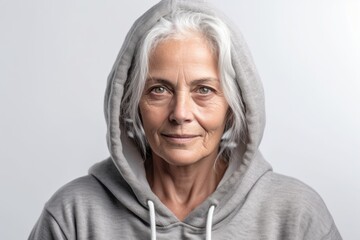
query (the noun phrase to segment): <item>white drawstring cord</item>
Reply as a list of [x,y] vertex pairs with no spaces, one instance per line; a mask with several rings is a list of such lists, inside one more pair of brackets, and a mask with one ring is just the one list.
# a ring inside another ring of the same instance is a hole
[[212,228],[212,223],[213,215],[215,207],[214,205],[211,205],[208,211],[208,213],[206,225],[206,240],[211,240]]
[[155,214],[155,210],[154,203],[150,200],[147,201],[149,208],[150,218],[151,234],[151,240],[156,240],[156,227]]
[[[150,200],[147,201],[149,208],[150,219],[151,233],[151,240],[156,240],[156,227],[155,214],[155,210],[154,203]],[[213,214],[215,209],[215,205],[211,205],[208,211],[208,213],[206,225],[206,240],[211,240],[212,230],[212,224]]]

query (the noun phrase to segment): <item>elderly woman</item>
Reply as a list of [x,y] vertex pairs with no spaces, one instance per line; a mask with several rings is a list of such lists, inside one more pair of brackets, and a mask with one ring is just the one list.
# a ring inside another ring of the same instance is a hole
[[71,182],[58,191],[47,204],[29,239],[205,239],[309,239],[341,239],[333,220],[322,200],[313,190],[297,180],[273,173],[271,167],[263,158],[258,150],[265,122],[263,92],[259,78],[242,38],[220,14],[203,2],[164,0],[151,9],[135,22],[126,39],[109,77],[105,100],[105,113],[108,126],[107,142],[112,157],[90,168],[89,175]]

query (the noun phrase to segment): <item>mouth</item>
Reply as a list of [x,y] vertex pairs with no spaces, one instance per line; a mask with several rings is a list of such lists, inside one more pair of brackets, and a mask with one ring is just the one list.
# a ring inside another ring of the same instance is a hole
[[196,138],[200,136],[199,135],[189,134],[172,134],[165,133],[161,134],[166,140],[173,143],[182,144],[187,143],[192,141]]

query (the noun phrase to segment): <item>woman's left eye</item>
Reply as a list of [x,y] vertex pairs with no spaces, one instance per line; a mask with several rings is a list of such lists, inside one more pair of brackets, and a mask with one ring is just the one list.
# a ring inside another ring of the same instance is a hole
[[202,94],[208,94],[212,92],[213,91],[212,88],[207,87],[203,86],[204,87],[199,87],[198,90],[199,93]]

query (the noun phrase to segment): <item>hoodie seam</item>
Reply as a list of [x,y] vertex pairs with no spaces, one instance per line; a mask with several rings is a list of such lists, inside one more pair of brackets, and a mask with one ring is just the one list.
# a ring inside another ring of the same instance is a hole
[[331,235],[333,235],[334,231],[334,227],[335,225],[333,221],[330,227],[330,229],[321,239],[321,240],[325,240],[330,239]]
[[57,220],[53,213],[50,213],[52,212],[48,209],[46,208],[44,209],[49,216],[54,220],[59,228],[66,239],[66,240],[70,239],[69,238],[66,234],[62,227],[61,226],[60,222]]

